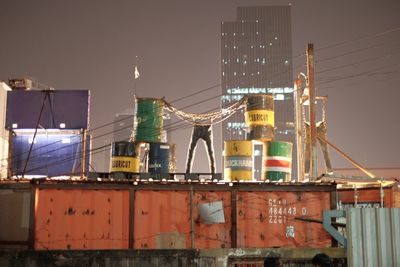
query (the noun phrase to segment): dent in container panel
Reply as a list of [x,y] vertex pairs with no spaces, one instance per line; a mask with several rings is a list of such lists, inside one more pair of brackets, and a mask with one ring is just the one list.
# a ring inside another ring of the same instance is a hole
[[190,248],[190,204],[189,191],[169,191],[138,190],[135,192],[134,233],[134,249],[181,249]]
[[35,250],[41,250],[58,249],[62,250],[67,249],[128,249],[129,225],[129,190],[101,190],[79,189],[36,189],[35,216]]
[[330,192],[238,192],[237,197],[237,246],[249,248],[254,247],[327,247],[331,245],[331,238],[323,228],[322,225],[295,220],[295,217],[303,217],[317,219],[322,219],[322,211],[330,209]]
[[[195,248],[200,249],[227,248],[231,247],[231,191],[198,191],[194,193],[194,211],[193,215],[195,220]],[[216,223],[208,223],[204,221],[199,214],[198,205],[211,205],[222,201],[222,210],[214,210],[213,213],[218,213],[223,216],[224,222]]]

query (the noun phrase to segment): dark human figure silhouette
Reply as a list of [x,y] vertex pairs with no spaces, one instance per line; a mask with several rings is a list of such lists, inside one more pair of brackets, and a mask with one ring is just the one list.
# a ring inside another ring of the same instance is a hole
[[211,173],[215,174],[215,162],[212,141],[212,132],[211,125],[194,125],[192,133],[192,136],[189,148],[187,159],[186,169],[186,173],[190,173],[191,171],[193,155],[196,146],[199,139],[203,139],[205,141],[208,153],[210,168]]

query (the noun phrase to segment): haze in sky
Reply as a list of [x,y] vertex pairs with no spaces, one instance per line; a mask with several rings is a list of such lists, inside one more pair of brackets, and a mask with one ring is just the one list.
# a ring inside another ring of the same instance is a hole
[[[84,1],[60,1],[40,0],[34,1],[0,0],[0,80],[16,77],[26,76],[57,89],[89,89],[91,93],[91,104],[90,120],[92,129],[113,121],[115,114],[133,107],[134,93],[141,97],[165,98],[168,102],[213,86],[217,88],[176,102],[176,106],[190,112],[202,112],[219,107],[220,83],[220,31],[221,21],[236,20],[236,7],[241,6],[264,5],[292,5],[292,34],[294,75],[306,71],[304,54],[307,43],[314,43],[317,94],[329,96],[327,113],[328,139],[362,164],[369,167],[400,167],[400,131],[399,107],[400,91],[400,15],[400,0],[352,0],[322,1],[318,0],[264,1],[203,0],[135,1],[131,0],[111,1],[88,0]],[[178,171],[183,172],[191,131],[191,125],[171,132],[170,141],[177,144]],[[208,172],[208,162],[203,145],[198,145],[193,171]],[[92,166],[97,171],[104,171],[108,169],[109,150],[92,155]],[[221,129],[218,124],[214,128],[214,145],[218,169],[221,173]],[[112,142],[112,134],[102,138],[94,138],[112,130],[111,126],[93,132],[93,148]],[[335,168],[351,166],[332,151],[333,164]],[[136,63],[141,74],[134,87],[134,67]],[[208,98],[214,98],[199,105],[193,105]]]

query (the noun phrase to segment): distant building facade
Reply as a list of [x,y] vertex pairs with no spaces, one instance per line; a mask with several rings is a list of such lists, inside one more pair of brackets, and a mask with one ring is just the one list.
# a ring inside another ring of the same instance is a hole
[[126,113],[116,114],[114,119],[113,128],[113,136],[114,142],[123,141],[129,141],[130,138],[132,134],[134,118],[133,112],[131,113]]
[[[290,6],[259,6],[255,7],[237,7],[237,21],[222,22],[221,29],[221,71],[222,107],[227,107],[247,94],[270,93],[274,94],[275,126],[275,140],[293,142],[293,154],[292,177],[297,177],[297,166],[296,162],[294,98],[293,89],[292,49],[291,30],[291,11]],[[222,134],[223,140],[246,140],[246,127],[244,121],[244,109],[242,112],[235,114],[222,123]],[[255,166],[255,178],[259,179],[261,166]],[[261,152],[256,149],[255,156],[260,157]]]

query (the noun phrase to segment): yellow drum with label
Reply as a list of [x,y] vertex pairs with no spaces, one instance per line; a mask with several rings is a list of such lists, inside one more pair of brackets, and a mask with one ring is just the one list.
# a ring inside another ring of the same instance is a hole
[[[140,169],[140,160],[138,150],[138,143],[121,141],[123,142],[113,142],[111,151],[110,172],[112,173],[127,174],[138,173]],[[124,178],[130,178],[126,177],[122,176]]]
[[247,101],[245,115],[245,122],[247,127],[246,134],[247,140],[271,141],[274,137],[274,102],[273,95],[269,94],[255,94],[247,96]]
[[244,140],[231,140],[224,142],[224,179],[233,181],[236,180],[253,180],[253,152],[252,141]]

